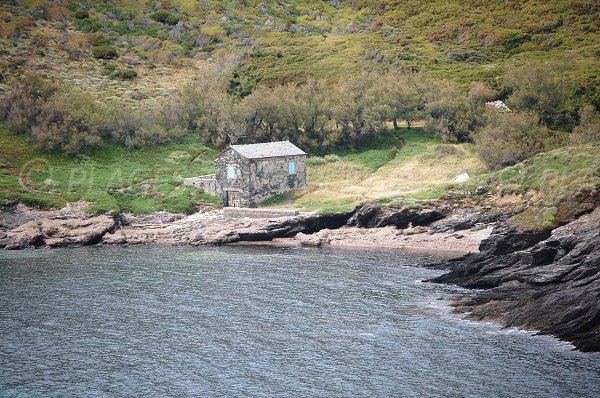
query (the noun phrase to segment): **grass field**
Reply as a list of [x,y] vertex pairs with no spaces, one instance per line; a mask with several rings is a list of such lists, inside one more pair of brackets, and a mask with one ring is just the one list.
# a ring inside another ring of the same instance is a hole
[[[443,144],[438,137],[427,133],[421,128],[401,128],[375,140],[373,144],[358,150],[343,150],[321,157],[311,157],[308,162],[308,188],[275,196],[265,201],[262,206],[291,207],[324,213],[348,210],[359,203],[370,200],[385,206],[395,204],[413,205],[443,198],[468,198],[477,186],[483,186],[490,194],[483,205],[495,208],[512,198],[525,209],[513,220],[524,228],[543,228],[554,225],[582,210],[593,192],[600,190],[600,148],[592,144],[565,148],[538,155],[524,162],[493,173],[487,173],[472,144]],[[204,145],[194,136],[187,136],[181,142],[133,151],[110,143],[91,154],[72,157],[56,154],[41,154],[35,151],[23,136],[14,135],[0,125],[0,202],[19,201],[44,208],[61,207],[67,203],[80,200],[89,202],[88,211],[93,213],[108,211],[146,214],[161,210],[188,213],[200,207],[220,207],[220,201],[194,188],[182,185],[182,178],[212,173],[217,150]],[[472,177],[468,183],[450,183],[452,177],[465,172]],[[484,200],[482,196],[471,199]]]
[[369,200],[389,202],[395,199],[428,199],[441,184],[447,184],[454,176],[466,172],[472,175],[484,174],[485,168],[475,153],[472,144],[443,144],[439,138],[434,135],[426,133],[422,128],[403,128],[396,132],[390,129],[390,135],[377,140],[377,144],[359,151],[341,151],[332,156],[327,156],[321,161],[310,160],[308,170],[308,187],[289,196],[287,201],[278,203],[279,207],[294,206],[309,210],[328,212],[350,209],[357,204]]
[[[217,200],[192,188],[180,185],[183,177],[207,174],[214,172],[213,158],[218,151],[203,145],[192,135],[182,141],[163,146],[132,151],[113,144],[108,144],[89,155],[70,157],[63,155],[41,154],[32,149],[24,137],[15,135],[0,127],[0,141],[4,144],[0,150],[0,198],[3,202],[15,200],[43,207],[60,207],[68,202],[82,200],[90,203],[89,212],[111,211],[141,214],[162,210],[187,213],[200,205],[218,206]],[[483,166],[474,153],[471,145],[443,145],[439,139],[420,128],[403,128],[376,139],[374,143],[359,150],[342,150],[324,157],[309,159],[307,188],[288,194],[278,195],[266,201],[265,206],[293,206],[308,210],[327,212],[347,209],[366,200],[417,195],[449,180],[457,174],[464,172],[475,174],[483,172]]]
[[33,150],[24,138],[8,132],[4,126],[0,126],[0,201],[5,202],[15,200],[43,207],[59,207],[69,202],[81,200],[90,202],[89,212],[113,211],[141,214],[162,210],[177,212],[192,212],[198,206],[219,206],[216,199],[193,188],[181,185],[183,177],[205,174],[214,170],[213,158],[217,151],[201,144],[191,135],[182,141],[162,146],[133,151],[117,145],[109,144],[89,155],[82,155],[71,158],[64,155],[41,154]]

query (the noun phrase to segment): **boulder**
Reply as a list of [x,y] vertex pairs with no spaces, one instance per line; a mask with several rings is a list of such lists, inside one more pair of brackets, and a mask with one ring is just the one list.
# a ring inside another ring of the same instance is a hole
[[452,178],[451,182],[465,182],[470,180],[470,177],[468,173],[462,173]]

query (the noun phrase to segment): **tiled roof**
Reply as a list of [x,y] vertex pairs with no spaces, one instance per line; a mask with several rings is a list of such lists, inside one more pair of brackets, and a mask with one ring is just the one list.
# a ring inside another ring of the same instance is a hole
[[306,153],[288,141],[278,141],[280,142],[275,142],[243,145],[231,145],[231,148],[237,152],[242,156],[249,159],[276,157],[302,155],[306,155]]

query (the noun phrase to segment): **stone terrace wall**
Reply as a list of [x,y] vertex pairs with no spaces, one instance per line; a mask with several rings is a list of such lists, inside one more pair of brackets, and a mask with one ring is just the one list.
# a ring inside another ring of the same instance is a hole
[[202,190],[207,193],[211,195],[216,196],[216,179],[214,174],[208,175],[200,176],[196,177],[184,178],[183,183],[185,185],[190,185]]

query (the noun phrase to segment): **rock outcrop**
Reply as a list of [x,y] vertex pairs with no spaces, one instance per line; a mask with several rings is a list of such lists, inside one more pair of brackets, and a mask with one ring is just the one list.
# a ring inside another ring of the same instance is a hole
[[30,221],[6,232],[0,242],[0,247],[7,249],[21,249],[29,247],[38,247],[42,246],[53,247],[78,246],[99,243],[104,235],[109,231],[114,229],[116,225],[115,218],[109,215],[99,215],[99,216],[79,218],[48,218]]
[[381,208],[370,203],[366,203],[357,207],[347,222],[347,226],[354,226],[364,228],[379,228],[392,225],[398,228],[406,228],[411,224],[414,226],[426,226],[445,217],[450,213],[450,209],[446,208],[433,208],[415,209],[406,207],[396,208]]
[[[470,212],[467,218],[446,207],[417,209],[409,208],[381,208],[368,203],[356,207],[352,211],[327,215],[306,214],[290,217],[270,218],[227,218],[220,211],[200,212],[186,217],[181,215],[162,212],[147,216],[138,217],[127,215],[116,217],[109,215],[90,217],[81,206],[72,206],[58,211],[44,212],[21,208],[5,209],[4,221],[0,230],[0,246],[13,249],[29,247],[46,246],[53,247],[90,244],[100,242],[108,244],[168,244],[217,245],[244,242],[270,241],[279,238],[292,238],[301,233],[306,244],[318,245],[318,239],[310,236],[323,230],[337,230],[343,227],[378,229],[389,228],[415,232],[420,227],[435,225],[435,229],[427,229],[428,232],[441,232],[448,233],[473,227],[484,218],[476,212]],[[345,231],[340,236],[353,235],[358,233]]]
[[471,255],[450,263],[451,272],[433,279],[432,282],[456,284],[465,288],[485,289],[474,296],[457,300],[456,311],[468,313],[470,319],[499,321],[507,327],[529,328],[573,343],[577,349],[584,351],[600,351],[600,208],[594,212],[551,232],[533,233],[520,233],[509,228],[499,228],[486,240],[482,242],[479,254]]

